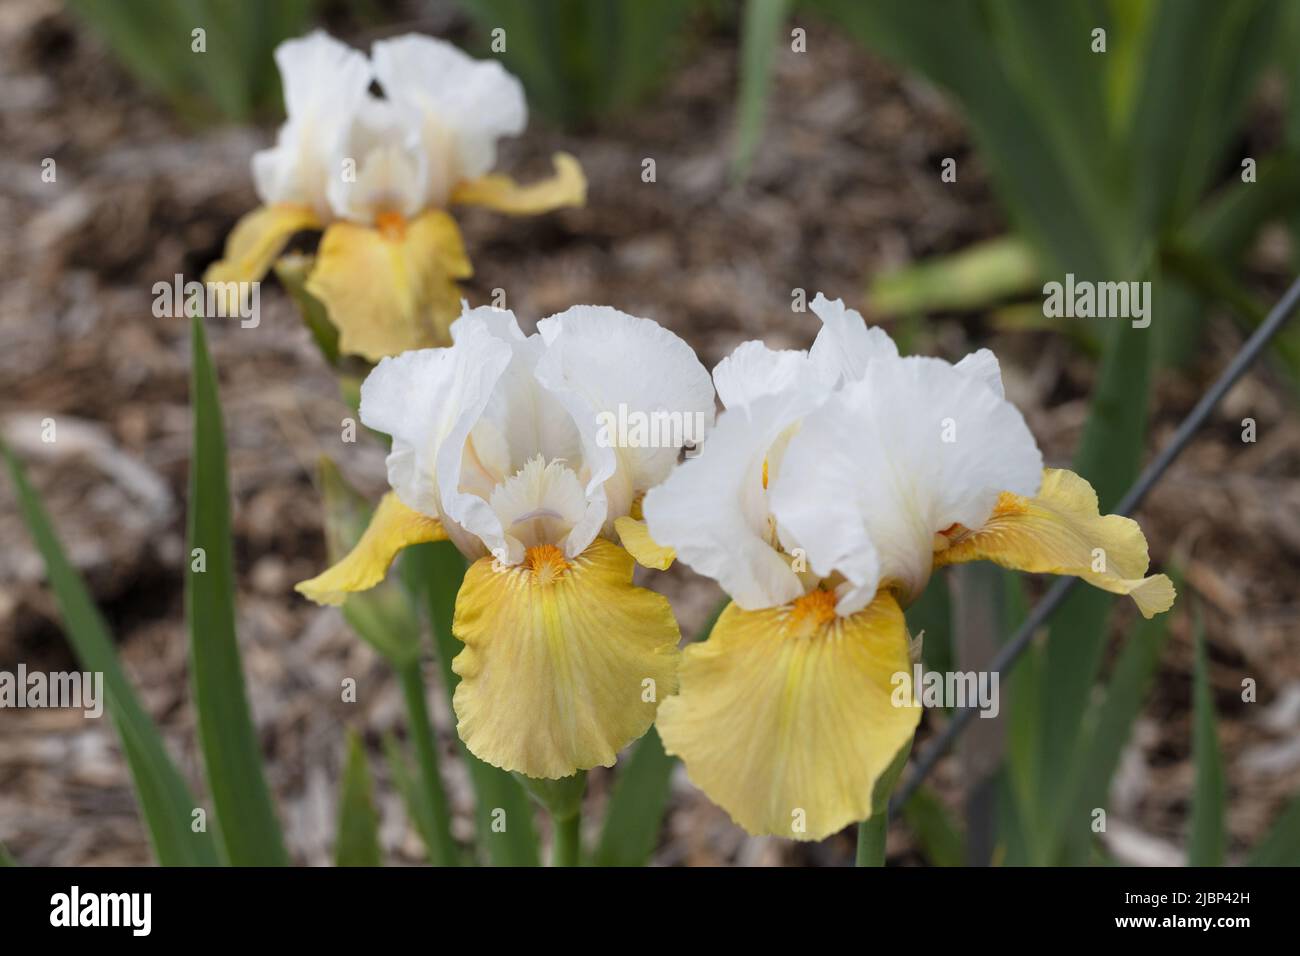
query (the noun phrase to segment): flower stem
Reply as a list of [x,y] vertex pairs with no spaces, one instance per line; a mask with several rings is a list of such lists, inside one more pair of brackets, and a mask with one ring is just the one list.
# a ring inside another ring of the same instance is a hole
[[577,811],[570,816],[562,819],[552,817],[553,835],[552,867],[572,867],[580,865],[580,835],[581,813]]
[[889,818],[887,806],[880,809],[870,818],[859,823],[856,862],[858,867],[884,867],[886,857],[886,841]]
[[425,696],[425,687],[419,663],[415,661],[409,664],[401,664],[397,669],[409,719],[409,729],[416,755],[424,795],[428,801],[431,812],[430,854],[433,864],[443,866],[459,865],[458,851],[450,830],[450,813],[439,769],[439,763]]

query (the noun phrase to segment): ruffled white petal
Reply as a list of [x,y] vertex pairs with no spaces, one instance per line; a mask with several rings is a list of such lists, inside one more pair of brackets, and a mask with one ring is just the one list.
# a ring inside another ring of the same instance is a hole
[[496,387],[473,436],[480,457],[499,481],[519,470],[534,456],[540,454],[546,461],[559,460],[578,468],[582,460],[582,447],[577,427],[563,404],[537,381],[536,369],[545,347],[539,335],[524,336],[512,311],[480,307],[466,311],[452,328],[454,338],[463,324],[478,323],[512,348],[511,362]]
[[842,300],[828,300],[819,292],[811,304],[811,310],[824,322],[810,351],[810,357],[828,386],[833,387],[861,379],[865,373],[867,364],[874,359],[899,357],[897,347],[885,331],[877,327],[868,327],[862,316],[855,310],[846,308]]
[[511,347],[478,324],[460,328],[455,348],[418,350],[383,359],[362,384],[360,414],[363,424],[393,437],[392,449],[387,459],[389,482],[405,505],[428,515],[442,518],[448,534],[467,555],[506,548],[501,522],[483,497],[461,490],[463,484],[472,484],[475,465],[467,440],[511,359]]
[[333,212],[340,217],[362,223],[373,223],[380,213],[395,213],[407,218],[413,217],[425,206],[426,157],[422,148],[417,117],[399,105],[368,96],[356,112],[351,123],[340,138],[333,165],[339,174],[330,177],[327,194]]
[[[388,461],[390,482],[404,504],[441,519],[449,537],[469,556],[491,553],[504,563],[519,564],[527,548],[543,544],[561,545],[570,559],[580,555],[600,533],[611,535],[614,520],[630,512],[635,495],[672,468],[680,444],[622,449],[597,441],[599,413],[607,403],[636,410],[686,403],[702,422],[692,425],[700,437],[713,418],[712,385],[690,348],[649,321],[598,308],[543,320],[543,333],[524,337],[512,312],[491,308],[467,309],[451,327],[452,347],[406,353],[382,361],[362,385],[362,422],[394,438]],[[618,481],[617,506],[611,507],[608,486]]]
[[426,187],[430,203],[442,205],[456,182],[481,176],[495,165],[498,138],[521,133],[527,124],[527,110],[522,85],[495,60],[477,61],[449,43],[431,37],[413,34],[376,42],[372,48],[374,70],[387,98],[417,110],[422,118],[421,135],[430,159]]
[[[1041,481],[1042,458],[1021,414],[985,383],[936,358],[906,358],[871,362],[864,378],[850,384],[807,418],[791,442],[781,470],[772,485],[771,505],[783,532],[788,531],[806,549],[813,570],[824,577],[838,570],[848,580],[836,609],[844,615],[868,605],[881,582],[900,585],[904,598],[918,596],[931,572],[934,535],[956,523],[977,529],[989,517],[1001,491],[1033,496]],[[874,547],[876,563],[866,557]]]
[[986,347],[969,354],[955,364],[954,368],[958,371],[984,382],[999,398],[1005,397],[1005,393],[998,360],[993,352]]
[[715,367],[713,374],[714,384],[723,406],[728,409],[749,405],[763,396],[795,390],[829,392],[829,383],[824,383],[818,369],[805,351],[773,350],[760,341],[749,341],[741,344]]
[[308,206],[325,218],[330,212],[326,187],[339,171],[331,168],[341,134],[364,99],[371,80],[370,64],[364,55],[318,30],[305,37],[282,42],[274,53],[284,89],[287,120],[278,133],[275,147],[255,154],[251,165],[256,191],[264,204],[288,203]]
[[546,350],[537,363],[537,380],[568,409],[581,437],[589,496],[602,486],[608,502],[607,513],[600,519],[605,533],[612,533],[613,520],[628,513],[637,494],[663,481],[672,470],[684,445],[700,443],[714,420],[714,391],[709,375],[686,342],[658,324],[608,307],[578,306],[537,323]]
[[781,605],[801,595],[805,587],[777,546],[776,526],[771,519],[766,487],[782,465],[772,458],[773,449],[783,449],[789,434],[818,399],[815,393],[793,388],[723,411],[701,453],[679,466],[663,484],[648,491],[643,503],[643,512],[651,538],[660,545],[675,548],[678,558],[699,573],[715,579],[740,607],[750,610]]

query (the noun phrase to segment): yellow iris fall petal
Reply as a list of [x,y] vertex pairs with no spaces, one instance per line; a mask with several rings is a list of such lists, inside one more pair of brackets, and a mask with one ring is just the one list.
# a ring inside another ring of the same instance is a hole
[[615,520],[615,528],[623,546],[642,567],[658,570],[667,570],[675,560],[675,549],[657,544],[649,532],[645,521],[629,516],[622,516]]
[[460,313],[460,293],[455,280],[469,277],[473,273],[456,222],[444,211],[430,211],[409,222],[392,219],[374,228],[343,221],[331,224],[324,233],[306,290],[323,303],[333,324],[339,329],[339,351],[373,360],[410,350],[450,344],[449,326]]
[[834,594],[816,590],[790,605],[753,612],[729,604],[706,642],[686,647],[679,674],[681,692],[663,702],[656,724],[667,752],[681,756],[691,780],[750,833],[814,841],[871,815],[874,784],[914,733],[921,710],[894,676],[910,672],[909,645],[903,614],[892,595],[883,590],[868,607],[846,618],[834,615]]
[[587,183],[580,164],[572,155],[557,152],[552,159],[555,171],[552,177],[533,184],[521,185],[508,176],[501,174],[491,174],[459,184],[453,191],[450,202],[466,205],[478,205],[511,215],[536,215],[567,206],[581,206],[585,203]]
[[492,558],[482,558],[469,568],[456,601],[453,632],[466,646],[452,663],[461,679],[453,698],[460,736],[473,754],[493,765],[539,779],[560,778],[597,765],[612,766],[620,749],[643,734],[653,722],[658,700],[676,691],[679,630],[666,598],[631,584],[633,560],[625,550],[599,537],[580,555],[567,559],[554,545],[533,546],[521,566],[495,566]]
[[257,208],[242,217],[227,238],[222,259],[210,266],[204,277],[205,283],[252,282],[262,279],[279,256],[293,234],[300,231],[320,228],[319,219],[309,207],[287,204],[276,204]]
[[397,553],[404,548],[415,544],[446,539],[446,534],[440,521],[406,507],[392,491],[384,495],[369,524],[356,546],[340,561],[316,577],[298,584],[295,589],[318,604],[342,605],[348,593],[367,590],[382,580]]
[[936,567],[985,558],[1007,568],[1031,572],[1073,575],[1109,592],[1131,596],[1146,619],[1171,608],[1176,592],[1169,578],[1162,574],[1145,577],[1149,564],[1147,542],[1137,522],[1118,515],[1100,516],[1097,494],[1086,480],[1067,470],[1045,468],[1040,493],[1032,499],[1008,493],[1002,494],[991,518],[981,528],[957,534],[949,546],[934,555]]

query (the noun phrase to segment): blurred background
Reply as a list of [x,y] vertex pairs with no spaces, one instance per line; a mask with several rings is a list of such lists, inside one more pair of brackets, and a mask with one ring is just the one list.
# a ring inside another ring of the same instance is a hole
[[[465,295],[476,306],[501,287],[524,325],[576,303],[602,303],[658,320],[688,340],[709,368],[742,340],[806,348],[819,326],[798,295],[840,297],[892,332],[904,351],[955,358],[984,345],[1000,356],[1008,390],[1053,465],[1076,467],[1112,506],[1295,275],[1300,207],[1300,5],[1261,1],[893,2],[726,0],[323,0],[7,1],[0,24],[0,434],[22,460],[115,635],[125,669],[191,785],[202,789],[181,608],[190,423],[188,324],[151,316],[152,283],[200,276],[254,197],[248,158],[271,141],[282,114],[272,49],[316,25],[359,47],[395,33],[426,32],[487,57],[493,28],[506,29],[505,64],[525,82],[532,112],[527,133],[502,145],[499,168],[525,181],[545,173],[557,148],[577,155],[591,181],[587,207],[528,220],[458,212],[475,273]],[[1071,598],[1003,685],[1002,719],[979,722],[891,825],[892,864],[1300,862],[1300,327],[1294,321],[1220,407],[1139,512],[1155,565],[1180,580],[1176,611],[1144,625],[1126,601],[1094,593]],[[295,862],[331,862],[346,729],[356,731],[370,754],[385,862],[418,864],[426,854],[382,759],[384,734],[406,735],[401,692],[382,659],[332,611],[307,603],[291,590],[326,561],[315,463],[329,452],[350,482],[374,500],[385,487],[382,447],[363,441],[339,451],[338,423],[349,411],[286,293],[268,279],[257,330],[208,322],[230,446],[240,647],[268,781]],[[0,712],[0,843],[25,864],[146,864],[152,856],[112,724],[66,710]],[[908,617],[934,670],[978,665],[1043,590],[1044,581],[977,569],[937,579]],[[813,846],[748,837],[675,770],[649,860],[660,865],[845,865],[853,857],[853,830]],[[9,483],[0,480],[0,671],[77,669]],[[1075,277],[1153,282],[1153,323],[1043,317],[1043,282]],[[429,695],[458,839],[473,835],[473,797],[443,695]],[[670,596],[686,634],[699,629],[719,600],[716,587],[679,566],[652,583]],[[592,771],[588,819],[597,821],[615,774]],[[356,705],[338,700],[344,676],[367,688]],[[919,745],[945,724],[937,709],[924,716]],[[206,29],[206,54],[190,52],[194,27]],[[39,440],[46,417],[58,421],[57,443]]]

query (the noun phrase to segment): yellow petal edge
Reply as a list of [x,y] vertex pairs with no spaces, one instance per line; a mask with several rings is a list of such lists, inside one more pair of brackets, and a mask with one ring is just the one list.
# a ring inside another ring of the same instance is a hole
[[520,185],[507,175],[491,174],[459,184],[452,192],[451,203],[482,206],[506,214],[524,216],[538,215],[567,206],[582,206],[586,201],[587,182],[580,164],[572,155],[560,152],[551,157],[555,172],[551,177],[529,185]]
[[675,549],[660,545],[654,541],[649,532],[645,521],[629,516],[622,516],[615,520],[615,529],[624,548],[631,554],[638,564],[650,569],[659,570],[667,570],[675,561]]
[[204,282],[210,284],[259,281],[265,276],[292,236],[300,231],[320,228],[320,223],[315,213],[308,207],[289,204],[275,204],[258,208],[242,216],[227,238],[222,259],[212,264],[205,273]]
[[668,753],[681,757],[690,779],[749,833],[816,841],[871,815],[874,785],[915,731],[921,712],[911,693],[909,643],[902,612],[892,595],[882,590],[868,607],[848,617],[836,617],[832,592],[816,590],[790,605],[748,612],[732,604],[722,614],[707,641],[686,647],[679,675],[681,690],[662,704],[656,725]]
[[414,544],[447,539],[441,521],[406,507],[391,490],[384,495],[369,524],[353,549],[341,560],[321,574],[296,586],[297,591],[319,604],[341,605],[349,593],[367,590],[382,581],[397,552]]
[[992,515],[983,527],[957,535],[948,548],[935,553],[935,566],[985,559],[1014,570],[1077,576],[1100,589],[1131,596],[1146,619],[1171,609],[1176,595],[1171,579],[1162,574],[1145,577],[1149,562],[1147,542],[1137,522],[1119,515],[1100,516],[1097,495],[1087,480],[1065,469],[1045,469],[1039,494],[1031,499],[1003,492]]

